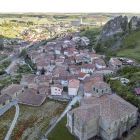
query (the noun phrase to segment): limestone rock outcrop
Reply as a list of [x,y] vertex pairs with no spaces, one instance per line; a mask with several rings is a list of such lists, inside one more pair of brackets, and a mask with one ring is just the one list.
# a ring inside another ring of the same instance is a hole
[[128,30],[128,20],[127,16],[121,17],[123,16],[119,16],[107,22],[103,28],[100,34],[100,36],[98,42],[101,43],[111,39],[113,39],[113,35],[119,33],[124,32],[122,31]]
[[140,18],[136,17],[138,16],[133,16],[130,21],[131,25],[132,25],[132,29],[136,29],[137,26],[140,21]]

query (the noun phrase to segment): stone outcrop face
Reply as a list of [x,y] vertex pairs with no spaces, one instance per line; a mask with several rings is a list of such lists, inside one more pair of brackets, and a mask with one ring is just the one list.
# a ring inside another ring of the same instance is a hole
[[140,18],[136,17],[138,16],[133,16],[130,21],[132,24],[132,29],[135,29],[137,26],[138,22],[140,22]]
[[126,31],[127,29],[128,31],[128,20],[127,16],[124,17],[120,16],[118,17],[117,17],[107,22],[103,28],[100,34],[100,37],[98,41],[100,43],[104,42],[108,40],[113,39],[113,35],[117,33],[119,33],[123,31],[124,31],[124,27]]

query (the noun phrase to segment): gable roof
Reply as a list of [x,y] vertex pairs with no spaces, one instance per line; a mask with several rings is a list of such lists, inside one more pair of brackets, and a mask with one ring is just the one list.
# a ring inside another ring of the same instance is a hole
[[18,91],[23,89],[23,86],[21,85],[16,84],[12,84],[7,87],[4,87],[1,91],[1,93],[5,94],[5,93],[10,95],[14,95],[14,93],[18,92]]
[[0,104],[2,104],[6,101],[11,99],[11,96],[4,94],[5,95],[0,95]]
[[127,115],[132,113],[138,110],[137,108],[123,99],[117,95],[107,95],[105,94],[99,98],[97,97],[89,97],[82,99],[81,98],[81,102],[85,105],[87,105],[91,104],[95,105],[99,104],[101,108],[100,109],[101,113],[100,111],[100,116],[104,118],[106,120],[110,122],[114,121],[126,116]]
[[37,95],[37,91],[35,89],[31,88],[27,89],[23,92],[19,98],[19,103],[21,103],[35,106],[39,106],[43,103],[46,98],[46,95],[38,94]]
[[62,90],[63,89],[63,85],[57,84],[55,84],[50,87],[56,87]]
[[88,121],[94,118],[96,118],[100,116],[100,105],[83,105],[85,106],[81,106],[73,110],[68,112],[70,114],[74,113],[81,119],[85,122],[86,121]]

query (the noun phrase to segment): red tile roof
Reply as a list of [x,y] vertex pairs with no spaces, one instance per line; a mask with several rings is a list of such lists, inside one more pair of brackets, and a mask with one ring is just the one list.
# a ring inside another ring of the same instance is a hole
[[[89,97],[82,99],[81,100],[81,101],[83,105],[84,106],[89,105],[93,105],[97,111],[98,112],[94,111],[93,112],[92,116],[98,116],[100,114],[101,118],[102,117],[109,122],[112,122],[119,119],[123,117],[125,117],[129,114],[131,114],[139,109],[137,109],[137,108],[126,101],[117,95],[107,95],[105,94],[99,98],[97,97]],[[83,119],[83,115],[85,114],[81,114],[81,115],[78,116]],[[98,105],[100,106],[100,110],[99,107],[97,110],[96,106]],[[90,120],[92,118],[88,117],[87,118],[86,120]],[[72,113],[71,111],[70,113]],[[78,108],[77,109],[78,111]]]
[[0,104],[2,104],[6,101],[12,99],[11,96],[4,94],[5,95],[0,95]]
[[50,87],[56,87],[61,89],[62,90],[63,89],[63,85],[57,84],[55,84]]
[[71,88],[78,88],[80,83],[80,81],[75,79],[73,79],[69,80],[69,82],[68,87]]
[[136,93],[139,94],[140,94],[140,88],[135,88]]
[[86,75],[88,74],[86,73],[82,73],[81,71],[78,75],[78,78],[82,78]]
[[31,88],[27,89],[23,92],[19,98],[19,103],[31,105],[35,106],[39,106],[43,103],[46,98],[46,95],[38,94],[37,95],[37,91],[35,89]]

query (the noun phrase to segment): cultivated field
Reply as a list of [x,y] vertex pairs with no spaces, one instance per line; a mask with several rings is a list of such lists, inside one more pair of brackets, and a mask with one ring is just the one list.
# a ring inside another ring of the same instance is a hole
[[43,104],[42,106],[38,107],[33,107],[19,104],[19,115],[15,128],[14,128],[10,138],[10,140],[39,140],[39,139],[47,128],[54,122],[63,111],[65,108],[67,104],[68,103],[62,102],[60,102],[52,100],[47,99]]
[[0,140],[4,140],[5,137],[9,129],[14,118],[15,112],[15,107],[13,107],[11,108],[1,116],[0,117]]

